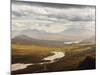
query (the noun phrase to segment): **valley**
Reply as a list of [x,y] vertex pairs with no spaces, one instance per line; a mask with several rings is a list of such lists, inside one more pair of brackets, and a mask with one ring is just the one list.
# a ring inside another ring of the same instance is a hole
[[[92,59],[94,63],[96,59],[94,58],[96,58],[95,53],[96,53],[95,50],[95,44],[72,44],[61,47],[48,47],[44,46],[32,45],[23,45],[13,44],[12,47],[12,65],[15,64],[19,63],[22,64],[31,64],[26,66],[28,67],[21,69],[12,71],[12,74],[17,74],[32,73],[46,72],[61,71],[77,70],[82,69],[78,66],[88,57],[92,58]],[[54,55],[53,51],[54,52],[58,54],[58,56],[60,56],[59,53],[60,52],[64,53],[64,56],[60,58],[59,57],[55,59],[54,58],[52,62],[52,60],[50,60],[49,61],[50,57],[52,59],[52,56],[54,56]],[[84,69],[95,69],[95,64],[94,66],[93,64],[94,67],[86,68]],[[14,69],[12,66],[12,70]],[[47,59],[49,60],[46,60],[43,59]]]

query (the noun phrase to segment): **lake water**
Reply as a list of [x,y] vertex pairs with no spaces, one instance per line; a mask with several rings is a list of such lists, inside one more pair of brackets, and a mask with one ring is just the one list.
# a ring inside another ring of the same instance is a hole
[[[41,60],[49,60],[49,62],[45,62],[37,63],[38,64],[42,64],[40,65],[44,64],[47,64],[52,63],[56,60],[54,59],[59,59],[65,56],[66,55],[62,52],[58,52],[55,51],[51,52],[55,54],[52,55],[44,58]],[[36,65],[32,63],[29,64],[17,63],[16,64],[12,64],[12,71],[21,70],[19,69],[24,69],[31,65]]]
[[25,64],[21,63],[18,63],[14,64],[10,67],[12,67],[12,71],[14,71],[26,68],[31,65],[34,65],[32,64]]
[[54,55],[50,56],[47,57],[42,60],[48,60],[52,61],[58,58],[60,59],[61,58],[65,56],[63,52],[57,52],[53,51],[52,53],[54,53]]

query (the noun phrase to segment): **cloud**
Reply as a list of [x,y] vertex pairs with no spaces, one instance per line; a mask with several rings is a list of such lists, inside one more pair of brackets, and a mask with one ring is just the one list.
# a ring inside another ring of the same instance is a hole
[[86,30],[90,30],[91,32],[95,30],[95,8],[90,6],[86,7],[84,6],[83,5],[81,9],[79,6],[73,7],[69,5],[61,9],[62,8],[54,7],[53,9],[52,5],[50,8],[50,4],[48,7],[44,7],[46,6],[40,4],[39,6],[38,3],[37,3],[33,5],[30,3],[31,4],[20,3],[20,4],[15,2],[15,3],[12,4],[12,17],[13,29],[11,30],[22,31],[20,30],[32,29],[34,30],[35,29],[39,31],[43,31],[49,33],[62,33],[66,30],[73,29],[75,28],[80,30],[81,29]]
[[63,9],[61,8],[65,9],[63,8],[67,9],[65,8],[69,9],[74,7],[75,8],[84,8],[89,7],[94,8],[96,6],[90,5],[85,5],[71,4],[66,4],[62,3],[64,4],[60,3],[55,3],[41,2],[36,2],[24,1],[25,2],[21,1],[12,0],[12,1],[14,4],[23,5],[21,4],[25,5],[36,6],[41,7],[45,7],[58,8]]
[[41,22],[31,22],[33,21],[29,22],[30,21],[26,22],[18,22],[18,21],[14,23],[14,26],[17,26],[15,27],[16,29],[14,30],[20,30],[18,31],[25,29],[31,29],[40,31],[44,31],[50,33],[58,33],[62,32],[68,28],[67,26],[66,28],[66,24],[56,23],[49,23],[48,25],[48,22],[44,23],[42,21],[42,25]]
[[33,24],[32,29],[35,29],[40,30],[50,33],[58,33],[62,32],[66,29],[66,25],[64,25],[54,24],[56,25],[52,24],[50,25],[36,25],[34,26]]
[[80,20],[86,21],[90,21],[95,19],[95,13],[94,15],[95,11],[95,8],[88,7],[86,8],[87,7],[80,9],[82,8],[78,8],[74,7],[69,9],[65,8],[67,9],[63,8],[65,9],[54,8],[46,7],[41,6],[41,7],[36,6],[32,5],[34,6],[27,4],[29,5],[25,4],[27,5],[21,4],[23,5],[16,4],[12,4],[12,10],[13,14],[11,14],[16,16],[16,17],[20,16],[19,17],[22,15],[23,16],[38,16],[36,17],[41,16],[46,16],[49,18],[53,17],[51,18],[65,19],[73,21],[82,21]]

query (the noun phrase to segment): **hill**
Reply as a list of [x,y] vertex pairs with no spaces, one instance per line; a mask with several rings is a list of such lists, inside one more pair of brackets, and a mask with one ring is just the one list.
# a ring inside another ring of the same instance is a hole
[[12,44],[18,44],[29,45],[33,45],[31,44],[36,45],[49,46],[56,46],[54,47],[59,46],[60,46],[64,45],[63,41],[59,41],[51,40],[41,40],[29,37],[25,35],[19,35],[21,36],[17,36],[12,39]]

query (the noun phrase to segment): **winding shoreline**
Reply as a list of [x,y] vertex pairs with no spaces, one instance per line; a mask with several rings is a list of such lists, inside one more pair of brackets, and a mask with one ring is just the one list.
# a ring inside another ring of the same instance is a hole
[[[37,64],[41,64],[39,65],[46,64],[47,64],[55,62],[55,59],[59,59],[65,56],[66,55],[62,52],[58,52],[54,51],[51,53],[55,53],[53,55],[49,56],[46,57],[41,60],[45,60],[44,61],[48,60],[48,62],[44,62],[36,63]],[[31,65],[36,65],[33,63],[26,64],[20,63],[14,63],[16,64],[12,64],[12,71],[16,71],[19,70],[24,69]]]

